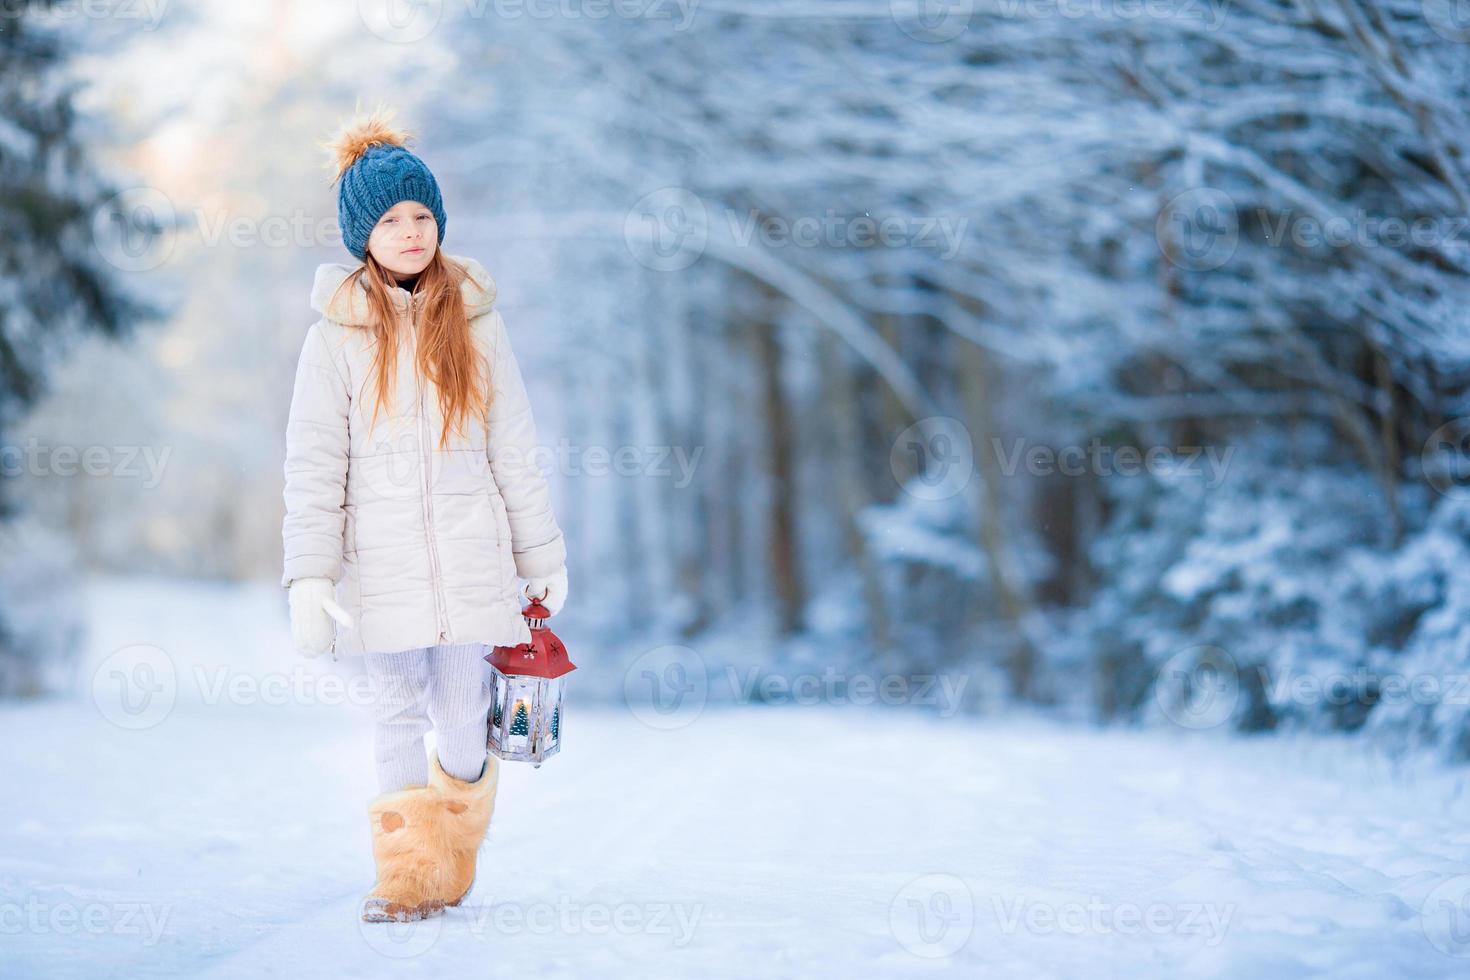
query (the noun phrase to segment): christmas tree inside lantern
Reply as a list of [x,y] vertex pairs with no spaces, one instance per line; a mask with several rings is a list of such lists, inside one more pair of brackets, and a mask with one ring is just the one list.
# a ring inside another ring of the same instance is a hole
[[531,630],[532,642],[516,646],[496,646],[486,658],[492,668],[492,704],[488,729],[488,748],[499,758],[512,761],[530,761],[536,766],[561,749],[561,717],[565,675],[574,669],[563,644],[544,624],[550,613],[535,599],[522,612]]

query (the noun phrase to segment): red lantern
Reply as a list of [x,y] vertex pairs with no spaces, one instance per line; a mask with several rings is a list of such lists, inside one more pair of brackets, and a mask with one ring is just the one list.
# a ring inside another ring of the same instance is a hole
[[522,612],[530,628],[532,638],[529,644],[496,647],[484,658],[492,666],[492,694],[488,732],[488,748],[499,758],[512,761],[530,761],[536,766],[561,749],[564,676],[575,669],[562,642],[544,624],[550,613],[538,600],[532,600]]

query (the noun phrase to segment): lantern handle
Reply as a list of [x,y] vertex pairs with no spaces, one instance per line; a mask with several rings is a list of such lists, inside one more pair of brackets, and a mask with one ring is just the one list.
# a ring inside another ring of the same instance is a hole
[[540,596],[534,597],[529,593],[529,583],[523,591],[523,595],[532,602],[538,603],[544,600],[549,594],[549,585],[545,588]]

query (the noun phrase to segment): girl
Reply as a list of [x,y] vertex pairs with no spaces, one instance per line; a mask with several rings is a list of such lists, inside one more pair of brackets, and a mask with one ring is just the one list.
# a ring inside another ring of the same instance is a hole
[[[295,646],[304,654],[362,655],[375,692],[374,737],[380,795],[368,805],[377,879],[361,910],[366,921],[405,921],[433,915],[465,898],[474,879],[476,855],[490,821],[497,782],[497,759],[487,755],[487,646],[530,642],[517,593],[518,575],[554,614],[566,597],[565,547],[542,474],[532,463],[536,432],[525,388],[499,312],[494,281],[475,259],[441,253],[446,218],[437,182],[425,164],[405,147],[409,138],[377,114],[349,124],[331,144],[343,241],[359,265],[322,264],[317,270],[310,301],[321,317],[308,329],[299,360],[286,435],[284,569]],[[339,634],[327,608],[334,598],[355,627]],[[426,759],[422,737],[433,726],[436,748]]]

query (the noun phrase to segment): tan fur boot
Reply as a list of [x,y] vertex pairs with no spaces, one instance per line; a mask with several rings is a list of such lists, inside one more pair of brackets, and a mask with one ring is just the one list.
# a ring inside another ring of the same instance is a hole
[[448,849],[443,826],[444,803],[438,792],[431,787],[423,786],[382,794],[369,804],[373,849],[378,879],[362,905],[362,919],[369,922],[412,921],[443,913],[444,904],[438,896],[445,889],[444,868]]
[[477,855],[492,816],[498,781],[498,759],[493,755],[487,755],[484,770],[477,782],[462,781],[449,775],[441,768],[436,754],[430,752],[429,786],[438,793],[442,801],[443,838],[448,848],[440,890],[434,896],[450,906],[457,906],[468,894],[475,879]]

